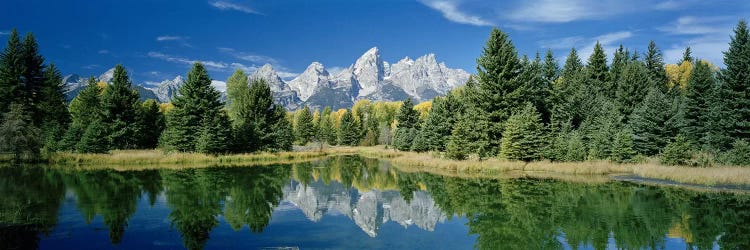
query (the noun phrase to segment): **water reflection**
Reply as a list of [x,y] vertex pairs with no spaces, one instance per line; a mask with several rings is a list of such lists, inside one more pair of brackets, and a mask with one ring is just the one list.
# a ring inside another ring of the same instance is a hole
[[[513,249],[619,248],[628,249],[647,248],[750,249],[750,196],[742,194],[716,193],[615,182],[603,184],[570,183],[549,179],[464,179],[420,173],[401,173],[388,166],[387,162],[350,156],[299,164],[256,167],[221,167],[197,169],[132,171],[59,169],[46,167],[0,167],[0,249],[38,248],[53,231],[70,229],[69,221],[57,223],[66,197],[72,197],[80,221],[90,224],[98,217],[106,228],[111,246],[141,240],[140,234],[173,229],[187,249],[209,248],[208,242],[228,241],[224,234],[216,233],[224,225],[241,234],[268,236],[287,246],[307,246],[304,238],[287,239],[283,232],[265,230],[283,222],[284,210],[291,206],[306,219],[292,222],[307,235],[334,234],[359,235],[381,243],[370,247],[445,248],[448,241],[467,240],[463,248],[494,249],[500,248]],[[168,210],[163,226],[152,231],[130,230],[135,213],[149,213],[149,206]],[[355,225],[358,232],[319,232],[306,225],[326,223]],[[467,232],[428,240],[418,240],[436,234],[436,229],[441,227]],[[308,245],[313,248],[336,248],[353,243],[333,240],[321,245]],[[46,246],[64,248],[65,244]],[[245,248],[240,244],[229,248]],[[387,241],[399,241],[396,246]],[[71,234],[74,239],[82,234]],[[347,220],[333,220],[342,217]]]

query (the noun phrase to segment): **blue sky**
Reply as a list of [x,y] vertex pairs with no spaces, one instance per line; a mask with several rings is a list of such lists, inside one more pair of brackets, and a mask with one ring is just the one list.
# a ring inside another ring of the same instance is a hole
[[378,46],[385,61],[394,62],[406,56],[414,58],[429,53],[435,53],[439,61],[445,61],[448,66],[475,72],[475,59],[479,55],[492,27],[497,27],[509,33],[520,53],[532,55],[537,51],[552,49],[561,62],[571,47],[576,47],[585,58],[589,55],[595,41],[599,40],[605,47],[610,58],[614,48],[620,44],[642,52],[651,39],[663,50],[667,63],[678,61],[686,45],[692,46],[695,56],[721,65],[722,51],[726,50],[732,29],[739,19],[750,17],[750,1],[642,0],[533,0],[521,1],[435,0],[390,0],[368,1],[320,0],[187,0],[177,1],[155,0],[5,0],[3,5],[12,7],[0,9],[0,39],[3,47],[9,30],[15,27],[22,33],[34,32],[48,63],[55,63],[65,74],[76,73],[83,76],[98,75],[118,63],[124,63],[137,83],[160,81],[185,74],[191,62],[202,61],[207,65],[213,79],[225,80],[236,67],[251,71],[269,62],[287,78],[303,71],[313,61],[320,61],[330,70],[348,66],[370,47]]

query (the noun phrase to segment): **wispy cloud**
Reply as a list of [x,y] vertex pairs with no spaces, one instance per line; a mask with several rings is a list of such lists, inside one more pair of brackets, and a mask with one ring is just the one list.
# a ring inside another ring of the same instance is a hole
[[222,92],[226,92],[226,82],[217,80],[212,80],[211,85],[219,91]]
[[420,0],[421,3],[442,13],[443,17],[453,22],[478,26],[492,26],[493,23],[483,18],[478,15],[474,15],[460,10],[459,7],[459,2],[454,0]]
[[633,36],[633,32],[629,31],[619,31],[605,34],[595,37],[590,40],[588,45],[581,48],[579,48],[579,55],[581,55],[582,59],[585,60],[593,53],[593,50],[597,42],[599,42],[606,54],[612,54],[622,41],[629,38]]
[[228,64],[223,62],[210,61],[206,60],[197,60],[189,59],[181,57],[164,54],[159,52],[155,52],[151,51],[147,55],[152,58],[160,59],[165,61],[177,63],[189,65],[199,62],[206,66],[214,69],[223,70],[228,68]]
[[87,69],[89,70],[97,68],[100,68],[101,66],[97,64],[88,64],[90,65],[86,65],[82,66],[83,69]]
[[257,64],[270,64],[275,66],[278,65],[278,61],[273,58],[267,56],[246,52],[238,51],[232,48],[222,47],[218,48],[218,50],[223,53],[230,55],[235,58],[245,61],[250,62]]
[[702,17],[688,16],[683,16],[663,26],[657,28],[657,30],[669,35],[682,38],[682,42],[672,44],[669,48],[664,51],[665,62],[672,63],[679,61],[686,46],[690,46],[695,57],[707,60],[717,65],[723,65],[723,56],[722,52],[728,48],[728,44],[730,40],[730,36],[736,21],[737,17],[721,16],[706,16]]
[[328,68],[327,71],[328,71],[330,75],[334,75],[334,76],[346,69],[345,67],[333,66],[335,67]]
[[235,3],[234,3],[227,1],[212,1],[208,3],[214,7],[221,10],[231,10],[238,11],[250,14],[255,14],[262,15],[262,13],[255,10],[255,9],[242,5]]
[[156,37],[156,41],[180,41],[188,39],[186,38],[188,37],[178,36],[162,35],[164,36],[160,36]]
[[108,54],[111,52],[105,49],[101,49],[103,50],[100,50],[99,49],[98,54]]
[[7,31],[0,31],[0,36],[10,35],[9,34],[11,33]]
[[579,36],[569,36],[571,37],[566,37],[555,39],[539,41],[539,45],[543,48],[552,49],[552,50],[563,49],[569,49],[577,46],[586,41],[586,38]]

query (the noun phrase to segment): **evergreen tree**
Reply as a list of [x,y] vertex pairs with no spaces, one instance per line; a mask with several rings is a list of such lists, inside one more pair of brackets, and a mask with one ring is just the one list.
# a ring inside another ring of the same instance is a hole
[[195,63],[188,74],[184,85],[180,87],[179,94],[173,99],[172,103],[174,107],[166,116],[166,128],[160,140],[160,144],[170,150],[176,150],[184,152],[196,151],[196,143],[202,129],[203,122],[206,120],[214,120],[213,117],[218,115],[223,105],[219,98],[220,93],[211,86],[211,80],[204,66],[200,63]]
[[733,142],[731,150],[727,151],[726,153],[722,155],[722,161],[726,164],[738,166],[750,166],[750,145],[747,141],[738,139]]
[[683,136],[678,136],[675,141],[672,142],[665,146],[665,147],[659,156],[659,159],[662,164],[669,165],[688,165],[691,158],[692,157],[693,147],[688,140]]
[[82,133],[79,141],[75,144],[75,148],[77,152],[82,153],[107,153],[111,149],[107,131],[108,127],[100,120],[101,119],[92,120],[92,122],[85,126],[85,128]]
[[530,62],[522,63],[522,70],[515,80],[520,83],[518,87],[517,92],[522,96],[525,101],[531,103],[541,115],[543,123],[548,123],[550,117],[548,103],[547,103],[550,92],[551,83],[544,79],[544,74],[541,63],[537,60]]
[[563,68],[561,72],[561,77],[564,78],[570,78],[577,74],[583,69],[583,65],[581,60],[576,51],[575,48],[572,48],[567,58]]
[[340,128],[338,136],[338,143],[342,145],[354,146],[359,142],[360,134],[360,127],[354,117],[352,111],[348,110],[342,115]]
[[418,128],[419,117],[419,113],[415,110],[411,98],[407,98],[403,103],[396,116],[397,124],[396,131],[394,137],[394,147],[398,149],[403,151],[407,151],[411,149],[413,139],[417,136],[411,128]]
[[677,135],[673,133],[679,129],[673,128],[676,124],[670,123],[677,114],[673,113],[672,104],[669,97],[656,88],[651,88],[642,103],[636,108],[631,117],[630,122],[634,136],[634,145],[637,152],[649,156],[655,155],[673,139]]
[[477,68],[478,88],[475,97],[470,97],[470,101],[485,114],[489,121],[489,125],[483,133],[487,133],[490,139],[489,142],[490,154],[494,154],[498,150],[504,124],[507,119],[516,109],[520,109],[524,100],[523,92],[525,89],[520,87],[522,83],[517,78],[521,72],[522,66],[515,48],[507,34],[497,29],[493,29],[480,57],[477,60]]
[[269,145],[264,145],[264,149],[270,151],[274,152],[281,151],[291,151],[294,140],[294,136],[291,122],[286,118],[286,112],[282,106],[278,105],[274,105],[273,109],[273,113],[269,120],[272,122],[270,134],[269,136],[271,144]]
[[560,71],[558,64],[553,55],[552,50],[548,49],[545,55],[545,59],[543,65],[543,75],[545,80],[550,84],[554,83],[557,79],[559,75]]
[[37,158],[42,144],[40,132],[38,128],[33,123],[28,111],[24,111],[24,106],[19,104],[11,104],[9,112],[3,114],[2,124],[0,124],[0,152],[9,153],[13,154],[15,161],[28,160],[33,160]]
[[622,130],[623,118],[615,105],[611,101],[600,99],[594,114],[589,117],[581,126],[581,130],[584,131],[584,136],[588,150],[588,159],[611,159],[615,151],[614,144],[615,136]]
[[666,92],[666,87],[668,79],[665,71],[664,66],[663,56],[661,50],[657,48],[655,43],[653,40],[649,42],[647,52],[645,55],[645,65],[648,71],[648,74],[651,80],[651,82],[661,90]]
[[144,128],[141,133],[140,137],[139,148],[145,148],[149,149],[154,148],[158,145],[158,139],[165,128],[165,120],[164,116],[160,111],[159,104],[154,99],[149,99],[142,103],[138,118],[138,123]]
[[608,87],[605,92],[609,98],[614,98],[616,90],[617,83],[619,80],[621,75],[625,68],[628,64],[630,59],[629,52],[625,50],[622,44],[621,44],[617,51],[614,53],[613,60],[611,65]]
[[143,128],[137,123],[139,111],[141,106],[139,94],[132,88],[132,84],[123,65],[117,65],[114,70],[112,84],[107,87],[102,97],[102,101],[103,117],[102,121],[104,126],[107,127],[107,137],[110,142],[113,149],[128,149],[137,148],[139,139],[142,134]]
[[606,55],[601,44],[597,41],[594,48],[592,53],[588,60],[588,64],[586,65],[586,69],[588,73],[589,78],[595,81],[596,86],[601,86],[607,82],[607,76],[609,73],[609,68],[608,70]]
[[543,126],[540,115],[531,104],[527,104],[523,110],[511,116],[506,123],[505,129],[503,133],[503,138],[500,147],[500,157],[507,159],[529,161],[540,159],[544,145],[543,132]]
[[56,151],[62,149],[60,142],[63,138],[64,134],[70,123],[71,118],[66,105],[65,95],[63,91],[63,84],[61,75],[54,65],[50,65],[45,69],[44,76],[44,84],[41,91],[41,99],[38,107],[42,114],[41,114],[43,121],[41,126],[46,151]]
[[305,145],[309,142],[315,137],[316,133],[315,128],[313,122],[313,116],[308,106],[305,105],[296,118],[296,122],[297,126],[295,131],[297,139],[300,145]]
[[[722,115],[726,121],[724,122],[728,127],[728,132],[730,137],[735,139],[750,140],[750,31],[745,20],[740,20],[734,31],[734,35],[731,39],[728,51],[724,52],[724,62],[726,69],[722,72],[721,77],[722,82],[719,94],[724,101],[724,111]],[[721,143],[723,147],[731,142],[731,141]]]
[[228,117],[223,110],[212,116],[207,116],[203,122],[200,132],[196,142],[196,151],[201,153],[212,154],[220,154],[227,153],[230,148],[232,136],[231,125]]
[[694,60],[693,56],[692,58],[692,53],[691,48],[692,47],[688,46],[683,53],[683,57],[681,62],[686,62],[684,61],[691,62],[691,64]]
[[414,105],[411,98],[406,98],[403,102],[400,109],[396,116],[396,119],[398,123],[397,128],[410,128],[417,127],[419,122],[419,113],[414,109]]
[[[86,87],[78,93],[78,95],[70,102],[69,109],[72,121],[69,129],[66,131],[60,146],[59,144],[60,149],[66,149],[79,151],[77,145],[81,140],[83,136],[90,124],[97,123],[97,126],[101,126],[102,113],[101,96],[100,97],[101,89],[93,77],[90,77]],[[89,138],[92,139],[98,139],[105,140],[105,146],[107,145],[106,140],[106,136],[99,138]],[[90,133],[97,132],[104,133],[107,131],[93,131]]]
[[21,53],[21,42],[17,30],[13,29],[10,33],[7,44],[0,57],[0,112],[7,112],[11,103],[22,103],[20,98],[22,89],[21,83],[23,68]]
[[22,92],[20,94],[21,102],[28,108],[26,108],[32,118],[33,123],[37,126],[40,126],[44,117],[39,105],[42,99],[41,92],[45,81],[44,76],[44,58],[39,54],[38,45],[32,33],[28,33],[25,37],[21,45],[20,54],[20,60],[22,65],[21,78],[21,88]]
[[482,110],[475,107],[468,107],[465,112],[460,115],[449,139],[446,146],[446,154],[449,158],[458,160],[465,159],[475,153],[480,159],[489,156],[494,152],[489,135],[486,131],[490,129],[491,125],[487,115]]
[[321,140],[326,142],[330,145],[335,145],[337,140],[336,132],[334,130],[333,123],[331,119],[331,112],[332,112],[330,107],[325,107],[321,116],[319,124],[319,136]]
[[[253,137],[256,138],[256,143],[249,145],[248,149],[252,151],[259,150],[270,150],[274,151],[283,150],[278,148],[279,145],[286,146],[285,142],[281,142],[277,140],[286,140],[286,132],[280,133],[275,133],[278,131],[273,131],[274,124],[282,124],[289,123],[291,128],[291,121],[282,121],[282,119],[287,119],[285,113],[282,117],[277,109],[278,105],[274,104],[271,89],[265,80],[261,79],[252,79],[248,100],[249,100],[249,111],[247,120],[253,129]],[[294,135],[292,129],[292,137]]]
[[654,86],[650,79],[648,71],[644,64],[640,62],[635,61],[629,63],[625,68],[622,75],[617,83],[617,88],[615,98],[619,109],[622,115],[627,118],[640,103],[643,100],[651,86]]
[[715,80],[712,71],[706,62],[698,61],[691,73],[689,81],[685,91],[685,117],[686,125],[681,131],[687,141],[694,145],[707,144],[706,137],[709,130],[707,122],[710,120],[711,95],[715,85]]
[[633,137],[632,132],[628,129],[620,129],[614,136],[612,144],[612,150],[609,159],[614,162],[620,163],[630,161],[636,154],[634,149]]
[[423,127],[418,136],[419,140],[424,144],[424,150],[440,151],[444,151],[446,147],[446,144],[458,119],[459,114],[463,111],[461,102],[451,91],[444,97],[438,97],[433,100],[433,106],[430,112],[427,116]]

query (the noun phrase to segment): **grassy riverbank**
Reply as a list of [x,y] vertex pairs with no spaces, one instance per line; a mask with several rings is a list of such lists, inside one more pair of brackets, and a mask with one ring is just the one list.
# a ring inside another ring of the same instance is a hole
[[379,147],[334,147],[326,148],[321,151],[313,150],[289,152],[225,155],[217,156],[195,153],[168,153],[158,150],[140,150],[114,151],[109,154],[91,154],[59,153],[49,158],[50,164],[59,166],[108,167],[123,169],[150,168],[178,168],[223,165],[258,165],[292,163],[336,155],[358,154],[367,157],[386,159],[403,171],[412,172],[426,172],[443,175],[476,177],[483,176],[491,177],[495,175],[524,176],[536,176],[548,174],[562,174],[576,176],[600,177],[615,174],[631,174],[646,178],[669,180],[684,183],[708,185],[750,185],[750,167],[722,167],[700,168],[661,165],[653,161],[635,164],[620,164],[603,161],[593,161],[565,163],[542,161],[529,163],[492,158],[483,160],[466,160],[460,161],[445,159],[433,153],[402,152]]

